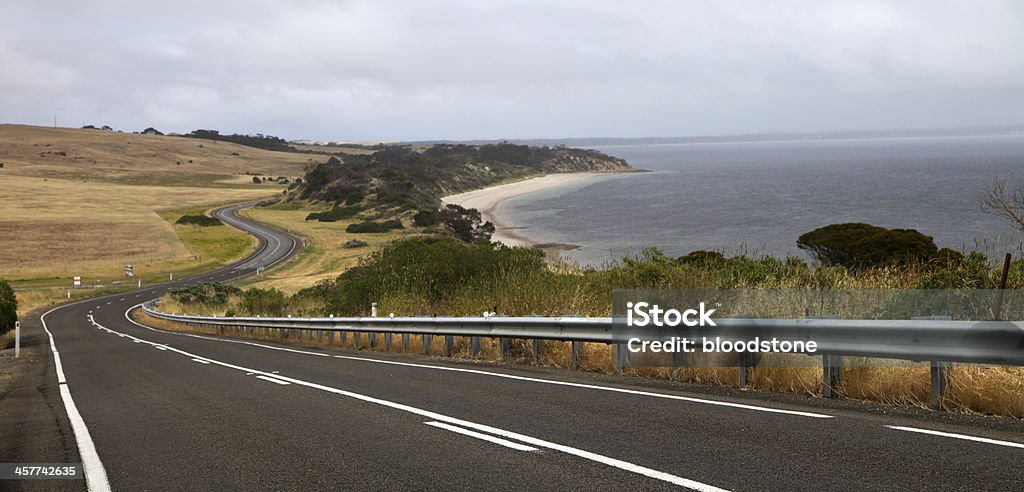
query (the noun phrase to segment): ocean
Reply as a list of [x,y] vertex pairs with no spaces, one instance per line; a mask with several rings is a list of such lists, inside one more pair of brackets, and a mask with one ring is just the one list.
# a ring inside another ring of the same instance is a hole
[[517,232],[537,241],[579,245],[562,255],[581,264],[600,265],[625,256],[636,256],[646,247],[656,247],[672,257],[698,250],[714,250],[729,254],[808,257],[795,246],[799,235],[831,223],[862,222],[892,228],[911,228],[933,237],[938,246],[968,251],[978,250],[993,254],[1009,251],[1019,258],[1023,236],[1007,219],[982,212],[979,196],[999,176],[1015,175],[1017,183],[1024,186],[1024,135],[814,140],[763,142],[707,143],[594,147],[603,152],[625,159],[634,167],[653,171],[600,177],[577,185],[520,196],[503,201],[495,211],[509,224],[523,228]]

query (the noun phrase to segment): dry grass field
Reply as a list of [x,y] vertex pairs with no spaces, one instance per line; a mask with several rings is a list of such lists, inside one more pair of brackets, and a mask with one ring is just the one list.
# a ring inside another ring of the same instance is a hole
[[103,285],[123,277],[123,264],[134,263],[137,273],[146,276],[195,271],[227,260],[238,255],[207,254],[216,242],[227,241],[237,250],[240,233],[222,230],[212,236],[173,225],[173,210],[192,208],[200,211],[221,204],[278,196],[285,187],[275,184],[253,184],[248,172],[277,177],[301,175],[303,167],[316,156],[265,151],[233,144],[177,137],[128,134],[97,130],[56,129],[15,125],[0,125],[0,184],[5,199],[0,202],[0,277],[15,281],[15,286],[69,285],[71,276],[80,275],[87,284],[99,279]]
[[[246,217],[293,233],[304,239],[304,247],[297,257],[288,263],[272,270],[264,276],[254,280],[249,285],[265,288],[275,287],[291,294],[321,280],[335,277],[358,262],[360,258],[380,249],[390,241],[413,234],[404,230],[382,233],[354,234],[345,232],[345,227],[354,221],[322,222],[303,220],[311,212],[318,212],[323,210],[304,209],[294,210],[270,208],[253,208],[240,212]],[[341,246],[352,239],[359,239],[367,242],[369,246],[347,249]]]
[[230,143],[169,136],[155,136],[95,130],[53,128],[0,124],[0,163],[4,164],[0,176],[16,175],[82,181],[130,184],[212,186],[251,184],[251,177],[239,178],[248,172],[268,176],[301,176],[305,166],[312,162],[327,160],[322,156],[267,151]]

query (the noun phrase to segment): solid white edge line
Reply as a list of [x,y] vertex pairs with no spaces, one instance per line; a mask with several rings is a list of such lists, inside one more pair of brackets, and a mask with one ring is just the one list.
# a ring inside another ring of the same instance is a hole
[[443,429],[459,434],[479,439],[520,451],[538,451],[538,449],[533,447],[504,439],[481,433],[444,423],[435,421],[430,421],[423,424]]
[[[518,441],[538,447],[554,450],[606,465],[614,468],[703,492],[728,492],[717,487],[625,461],[494,427],[460,419],[431,411],[354,392],[232,364],[207,357],[202,358],[211,363],[243,372],[247,374],[257,374],[275,378],[295,384],[406,412],[430,419],[460,426]],[[169,347],[169,350],[193,358],[202,357],[177,348]],[[142,304],[131,307],[125,313],[125,317],[129,322],[144,328],[151,329],[134,321],[128,316],[128,312]],[[149,344],[157,343],[127,335],[130,338]]]
[[61,397],[76,440],[82,462],[88,491],[97,492],[110,492],[110,485],[103,464],[96,450],[87,426],[78,410],[68,387],[54,338],[45,321],[45,317],[54,311],[68,305],[53,308],[40,316],[40,320],[49,339],[55,365]]
[[924,429],[909,427],[889,425],[885,425],[885,427],[896,430],[932,435],[984,443],[1017,448],[1024,448],[1024,444],[1020,443],[992,439],[967,435]]
[[210,362],[208,361],[196,358],[193,358],[192,361],[203,364],[210,364]]
[[291,383],[289,382],[270,377],[264,375],[260,375],[256,378],[263,380],[275,383],[281,385],[290,385]]
[[342,355],[335,355],[267,345],[243,340],[229,340],[186,333],[161,330],[144,325],[132,320],[127,313],[141,305],[132,306],[125,314],[126,318],[135,325],[155,332],[228,343],[235,343],[254,346],[262,348],[322,357],[332,357],[342,359],[392,365],[475,374],[524,381],[628,394],[696,403],[714,405],[748,410],[824,419],[833,418],[833,415],[793,410],[789,410],[723,401],[621,388],[537,378],[472,369],[393,361]]

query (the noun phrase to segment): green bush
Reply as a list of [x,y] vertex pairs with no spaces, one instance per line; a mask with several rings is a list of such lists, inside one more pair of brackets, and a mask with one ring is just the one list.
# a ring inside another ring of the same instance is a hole
[[494,283],[546,271],[543,254],[540,250],[510,247],[487,243],[464,244],[449,238],[417,238],[396,242],[373,254],[357,266],[341,274],[335,281],[319,287],[321,295],[326,295],[329,313],[364,314],[371,304],[392,293],[410,294],[436,303],[452,295],[468,283]]
[[330,210],[322,212],[316,212],[308,214],[305,220],[308,221],[315,220],[321,222],[334,222],[354,217],[365,209],[363,207],[355,206],[335,206]]
[[347,249],[351,249],[365,247],[369,244],[365,241],[357,239],[352,240],[348,241],[342,245],[342,248]]
[[17,301],[15,293],[7,281],[0,279],[0,335],[14,328],[15,323],[17,320]]
[[266,289],[256,288],[249,288],[242,294],[240,306],[243,311],[250,315],[254,315],[280,317],[285,315],[288,307],[288,298],[283,292],[275,288]]
[[911,229],[889,229],[862,223],[831,224],[801,235],[797,241],[798,248],[807,251],[824,265],[841,265],[850,268],[859,268],[893,264],[903,264],[926,261],[937,257],[939,251],[932,238]]
[[185,225],[194,225],[202,227],[208,227],[222,225],[222,223],[219,219],[210,217],[203,215],[183,215],[174,223]]
[[228,302],[230,297],[239,295],[241,291],[239,288],[214,282],[208,282],[172,290],[171,289],[170,294],[173,299],[182,304],[223,304]]
[[391,230],[400,229],[404,228],[400,220],[394,219],[391,220],[380,222],[369,221],[351,224],[346,227],[346,232],[353,233],[378,233],[387,232]]

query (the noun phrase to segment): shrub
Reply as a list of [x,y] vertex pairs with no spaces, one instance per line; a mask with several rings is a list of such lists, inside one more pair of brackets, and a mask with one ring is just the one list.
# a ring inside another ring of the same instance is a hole
[[342,247],[346,249],[350,249],[364,247],[368,246],[368,242],[357,239],[354,239],[344,243]]
[[183,215],[174,223],[185,225],[195,225],[201,227],[208,227],[222,225],[222,223],[219,219],[210,217],[203,215]]
[[546,273],[543,254],[539,249],[511,248],[498,244],[482,243],[464,244],[449,238],[431,237],[398,241],[371,255],[359,265],[341,274],[336,280],[321,288],[331,312],[355,314],[363,312],[373,303],[391,292],[419,296],[435,302],[451,296],[467,283],[498,283],[526,275]]
[[242,294],[240,306],[242,310],[250,315],[258,315],[279,317],[285,315],[288,304],[288,300],[285,294],[281,291],[275,288],[266,289],[256,288],[249,288]]
[[358,206],[336,206],[330,210],[322,212],[316,212],[308,214],[305,220],[307,221],[314,220],[322,222],[334,222],[354,217],[358,214],[363,211],[363,208]]
[[262,179],[261,181],[260,177],[255,177],[255,175],[252,179],[252,182],[255,184],[262,184]]
[[0,335],[14,328],[15,323],[17,320],[17,301],[15,293],[7,281],[0,279]]
[[353,233],[378,233],[387,232],[391,230],[400,229],[404,228],[400,220],[394,219],[391,220],[380,222],[369,221],[351,224],[346,227],[346,232]]
[[427,210],[419,210],[413,217],[413,225],[416,227],[426,227],[436,225],[439,220],[437,211]]
[[889,229],[862,223],[831,224],[801,235],[797,242],[799,248],[807,251],[824,265],[840,265],[852,268],[859,268],[893,264],[903,264],[924,261],[935,258],[938,253],[938,249],[931,238],[911,229]]
[[239,288],[214,282],[206,282],[200,284],[171,290],[170,294],[173,299],[183,304],[222,304],[227,303],[230,297],[242,293]]

